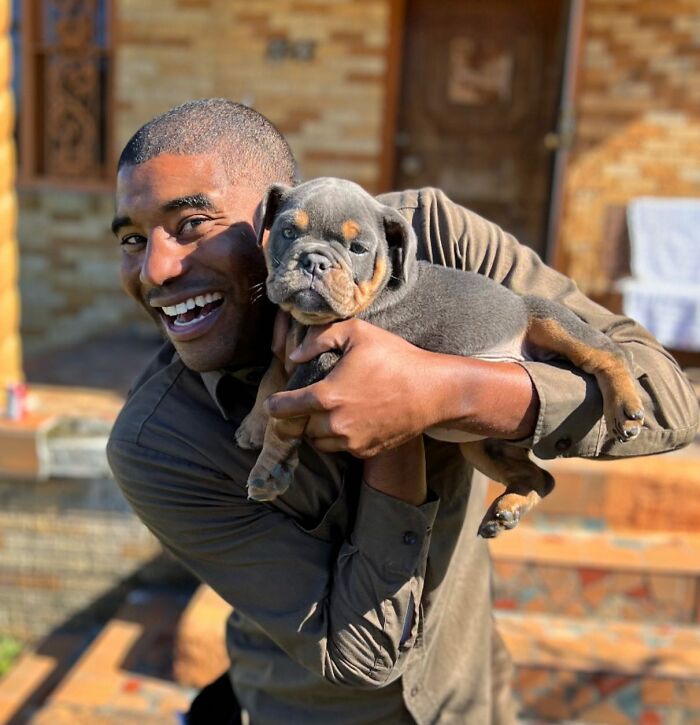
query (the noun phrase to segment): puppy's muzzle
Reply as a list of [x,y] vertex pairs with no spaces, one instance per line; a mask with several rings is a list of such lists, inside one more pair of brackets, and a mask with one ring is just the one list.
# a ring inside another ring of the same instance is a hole
[[304,273],[311,277],[322,277],[332,269],[333,265],[330,259],[325,255],[315,252],[306,252],[299,256],[299,267]]

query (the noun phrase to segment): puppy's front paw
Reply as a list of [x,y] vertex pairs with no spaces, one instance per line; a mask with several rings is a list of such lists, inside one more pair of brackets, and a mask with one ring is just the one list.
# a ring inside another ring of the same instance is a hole
[[254,409],[244,419],[234,435],[235,442],[238,447],[248,450],[260,450],[263,445],[264,437],[268,419],[267,415],[259,412]]
[[644,412],[641,400],[635,395],[625,398],[621,396],[612,401],[605,411],[606,423],[610,433],[619,441],[623,443],[635,439],[641,431],[644,423]]
[[481,522],[478,533],[482,538],[494,538],[504,531],[512,529],[518,524],[523,513],[530,509],[532,504],[527,497],[519,494],[503,494],[494,501]]
[[247,484],[248,498],[257,502],[272,501],[285,492],[293,482],[294,474],[298,464],[298,456],[295,449],[286,459],[270,464],[258,462],[251,471]]

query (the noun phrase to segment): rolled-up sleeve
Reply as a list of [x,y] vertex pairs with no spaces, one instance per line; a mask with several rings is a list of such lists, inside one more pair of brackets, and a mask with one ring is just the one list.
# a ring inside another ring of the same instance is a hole
[[407,655],[415,639],[432,525],[439,505],[436,498],[417,508],[381,493],[360,482],[359,503],[352,533],[339,546],[309,534],[291,518],[270,506],[247,501],[243,485],[236,485],[194,454],[177,458],[127,440],[112,438],[107,449],[111,467],[128,501],[145,524],[171,553],[244,615],[250,617],[291,659],[335,684],[359,688],[380,687],[402,675]]
[[572,280],[544,264],[536,254],[494,224],[452,202],[440,190],[426,189],[414,194],[415,202],[404,207],[419,237],[419,253],[432,262],[482,273],[520,294],[536,295],[557,301],[570,309],[586,322],[618,343],[628,356],[644,406],[645,416],[644,428],[636,440],[621,443],[608,435],[602,413],[602,399],[595,379],[583,373],[568,361],[522,363],[532,380],[540,400],[540,410],[533,438],[523,442],[542,458],[561,456],[614,457],[645,455],[674,450],[692,442],[698,427],[698,404],[692,388],[675,361],[647,330],[630,318],[614,314],[584,296]]

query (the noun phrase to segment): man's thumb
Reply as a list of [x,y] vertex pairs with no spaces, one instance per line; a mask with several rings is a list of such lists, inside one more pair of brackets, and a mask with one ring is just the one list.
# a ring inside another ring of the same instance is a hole
[[335,336],[328,333],[329,325],[323,325],[310,328],[301,344],[294,349],[289,355],[289,359],[295,363],[302,363],[310,361],[322,353],[330,350],[336,348]]

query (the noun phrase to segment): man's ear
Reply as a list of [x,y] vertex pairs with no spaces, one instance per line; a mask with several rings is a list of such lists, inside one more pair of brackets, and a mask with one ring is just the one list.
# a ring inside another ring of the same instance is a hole
[[270,229],[273,223],[284,196],[291,190],[291,187],[281,183],[274,183],[268,187],[262,200],[256,212],[255,225],[257,234],[258,244],[262,247],[262,242],[265,231]]
[[389,257],[392,267],[390,286],[397,286],[407,281],[410,268],[415,263],[417,248],[416,236],[408,221],[396,210],[390,207],[383,207],[383,225],[389,252]]

